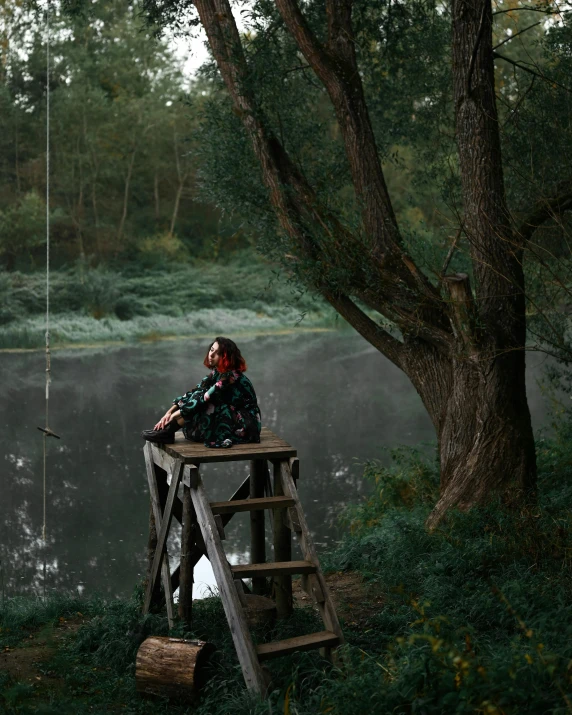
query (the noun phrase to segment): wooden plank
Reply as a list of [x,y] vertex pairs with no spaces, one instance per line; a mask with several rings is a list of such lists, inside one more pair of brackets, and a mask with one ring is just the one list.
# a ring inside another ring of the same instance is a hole
[[[286,509],[276,509],[273,513],[273,532],[274,558],[276,562],[287,562],[292,560],[291,532],[284,523]],[[273,577],[273,595],[276,606],[278,619],[291,615],[293,609],[292,580],[291,575],[282,572]],[[273,468],[274,476],[273,483],[275,498],[284,497],[279,463],[275,463]]]
[[197,487],[190,490],[197,517],[197,522],[201,530],[211,564],[238,657],[248,689],[264,696],[266,689],[266,684],[249,631],[246,619],[234,582],[234,578],[222,547],[214,520],[202,481],[200,479]]
[[245,608],[247,604],[245,591],[243,582],[239,579],[234,579],[234,582],[240,602],[242,607]]
[[[199,532],[195,532],[196,536],[200,537],[201,545],[195,543],[192,547],[189,554],[189,566],[194,569],[199,560],[204,556],[206,556],[206,552],[204,549],[204,545],[202,542],[202,537]],[[180,580],[180,565],[178,565],[171,574],[172,592],[175,592],[179,588]]]
[[[250,518],[251,552],[251,563],[256,564],[265,563],[266,557],[265,516],[264,511],[250,511]],[[267,462],[264,460],[250,460],[250,498],[253,500],[263,499],[267,469]],[[264,577],[254,577],[252,583],[252,589],[254,594],[259,595],[266,595],[266,582]]]
[[215,515],[214,516],[215,523],[219,534],[219,537],[223,542],[226,538],[225,532],[224,530],[224,526],[222,522],[222,518],[219,514]]
[[323,603],[325,600],[325,596],[318,580],[316,574],[308,574],[301,577],[301,587],[309,596],[313,598],[316,603]]
[[190,557],[193,544],[196,519],[193,508],[189,486],[183,485],[183,518],[181,538],[180,578],[178,611],[179,617],[190,627],[192,620],[193,567]]
[[293,499],[286,497],[273,497],[269,498],[257,498],[231,501],[213,502],[210,504],[213,514],[225,514],[261,510],[291,507],[295,503]]
[[289,460],[290,471],[295,485],[297,486],[297,484],[299,477],[299,459],[296,457],[290,457]]
[[209,448],[200,443],[185,440],[183,434],[178,432],[174,443],[167,445],[156,445],[157,449],[173,458],[180,459],[186,463],[200,464],[200,463],[233,461],[263,458],[267,459],[296,457],[297,452],[291,445],[275,435],[267,428],[263,427],[261,431],[261,443],[236,444],[227,449],[219,448]]
[[[145,584],[149,581],[150,575],[156,549],[157,541],[157,534],[152,504],[150,499],[149,518],[149,530],[147,550],[147,566],[146,571]],[[161,597],[159,580],[156,580],[153,589],[150,608],[154,606],[157,608],[160,607]]]
[[174,444],[161,446],[173,457],[180,459],[186,463],[193,463],[197,465],[205,463],[239,461],[262,458],[267,459],[278,459],[287,458],[291,456],[296,456],[296,452],[293,448],[275,447],[265,447],[251,448],[247,450],[238,450],[237,447],[243,447],[246,445],[234,445],[233,447],[225,449],[211,449],[209,454],[199,453],[191,448],[187,448],[182,444],[178,449]]
[[[246,477],[246,478],[232,496],[231,495],[230,501],[235,501],[242,500],[247,498],[250,492],[250,475]],[[232,518],[234,514],[232,513],[222,515],[223,526],[226,526]]]
[[284,514],[284,522],[288,529],[298,533],[302,531],[298,517],[296,508],[291,506]]
[[285,562],[271,562],[259,564],[251,564],[231,565],[231,570],[235,578],[250,578],[258,576],[265,576],[314,573],[317,567],[312,563],[308,561],[289,561]]
[[182,480],[184,485],[193,488],[197,485],[199,477],[198,467],[194,464],[186,464],[185,467]]
[[159,445],[149,442],[148,441],[153,457],[153,462],[157,465],[167,473],[172,473],[173,463],[173,457],[166,453],[164,450],[160,449]]
[[[146,471],[150,493],[151,504],[157,533],[160,531],[163,515],[163,506],[158,483],[156,476],[156,469],[151,448],[151,443],[146,442],[144,449],[144,455],[146,466]],[[168,554],[165,543],[163,550],[163,555],[161,569],[161,574],[165,595],[169,628],[173,628],[174,622],[173,595]],[[153,564],[157,555],[157,549],[155,549],[154,558],[149,570],[149,574],[147,582],[147,591],[149,598],[144,600],[143,613],[148,613],[153,597],[156,575],[152,579]],[[167,479],[162,486],[164,487]]]
[[[148,612],[149,607],[151,600],[153,585],[163,559],[164,550],[166,550],[166,542],[172,519],[173,506],[177,492],[182,476],[184,465],[181,461],[177,461],[174,466],[166,504],[157,538],[157,547],[146,592],[144,604],[144,613]],[[171,587],[171,579],[169,573],[168,582],[169,590]]]
[[328,631],[324,631],[315,633],[257,645],[256,648],[259,660],[262,661],[290,654],[294,652],[322,648],[329,648],[334,647],[340,644],[340,639],[335,633]]
[[[168,481],[168,475],[172,473],[174,459],[170,456],[160,450],[156,444],[147,442],[145,448],[150,450],[152,457],[156,479],[163,505],[166,500],[169,488]],[[178,522],[182,523],[182,501],[177,497],[173,507],[173,515]]]
[[318,610],[327,629],[338,636],[340,644],[344,643],[343,635],[328,587],[321,571],[315,546],[304,515],[297,491],[291,474],[289,465],[287,461],[282,461],[280,471],[282,484],[285,494],[292,497],[296,502],[297,515],[302,529],[298,536],[304,558],[316,566],[316,577],[325,601],[317,603]]

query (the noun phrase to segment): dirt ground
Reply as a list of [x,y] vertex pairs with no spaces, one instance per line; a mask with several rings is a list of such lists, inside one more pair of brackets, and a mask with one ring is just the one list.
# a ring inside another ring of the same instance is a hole
[[[365,621],[369,616],[378,611],[383,602],[375,586],[365,582],[358,572],[350,571],[346,572],[333,572],[325,574],[325,579],[331,594],[338,616],[352,627],[359,626],[361,621]],[[294,606],[299,607],[313,606],[313,599],[302,590],[300,578],[293,581]]]
[[[57,685],[58,678],[47,669],[45,664],[53,657],[59,646],[64,640],[72,636],[87,619],[80,614],[70,619],[60,618],[56,625],[50,625],[30,633],[27,639],[14,648],[6,647],[0,654],[0,670],[8,673],[16,681],[33,685],[35,689],[41,690],[45,687]],[[376,592],[375,587],[364,582],[361,576],[355,572],[336,572],[326,574],[326,581],[330,590],[338,615],[349,627],[359,627],[371,615],[379,610],[382,600]],[[299,579],[293,581],[294,607],[315,607],[312,598],[301,589],[301,583]]]
[[48,678],[53,685],[55,679],[46,674],[41,667],[42,663],[49,660],[53,655],[62,641],[72,635],[87,619],[79,615],[69,619],[60,618],[58,624],[44,627],[30,634],[27,639],[14,648],[6,647],[0,653],[0,670],[8,673],[14,680],[36,686],[41,685],[43,680]]

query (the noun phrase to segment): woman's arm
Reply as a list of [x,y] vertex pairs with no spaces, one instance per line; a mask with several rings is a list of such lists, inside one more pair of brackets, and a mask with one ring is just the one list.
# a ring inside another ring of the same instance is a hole
[[186,392],[184,395],[178,396],[173,400],[173,405],[178,406],[180,401],[184,401],[194,396],[194,392],[200,391],[202,392],[209,388],[211,383],[213,379],[212,371],[211,373],[203,378],[200,383],[198,383],[194,389]]
[[203,398],[205,402],[209,401],[214,394],[218,391],[222,390],[226,386],[233,383],[238,379],[239,375],[237,372],[228,372],[226,373],[221,373],[218,380],[204,393]]

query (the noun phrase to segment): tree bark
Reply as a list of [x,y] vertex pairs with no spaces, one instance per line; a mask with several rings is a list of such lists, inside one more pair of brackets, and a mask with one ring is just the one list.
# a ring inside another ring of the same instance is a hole
[[205,666],[216,647],[203,641],[190,641],[178,638],[153,636],[146,639],[141,645],[137,653],[135,677],[138,692],[173,697],[195,698],[200,688],[205,684],[207,673]]

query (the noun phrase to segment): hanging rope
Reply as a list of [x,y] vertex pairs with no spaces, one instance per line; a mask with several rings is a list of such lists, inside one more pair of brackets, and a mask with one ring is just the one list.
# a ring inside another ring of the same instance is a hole
[[[49,391],[51,376],[50,342],[49,323],[50,314],[49,310],[50,286],[50,221],[49,211],[50,189],[50,27],[49,23],[50,17],[50,0],[47,0],[46,15],[46,331],[45,336],[46,358],[45,405],[45,429],[49,430]],[[48,434],[44,431],[43,438],[43,518],[42,537],[45,547],[46,539],[46,441]]]
[[46,317],[45,350],[46,365],[45,370],[45,428],[38,427],[43,433],[43,516],[42,531],[43,553],[43,584],[44,600],[46,596],[46,542],[47,520],[46,508],[47,504],[47,484],[46,473],[47,455],[46,442],[48,437],[61,438],[49,428],[49,397],[51,378],[50,331],[50,23],[50,0],[47,0],[45,29],[46,35]]

